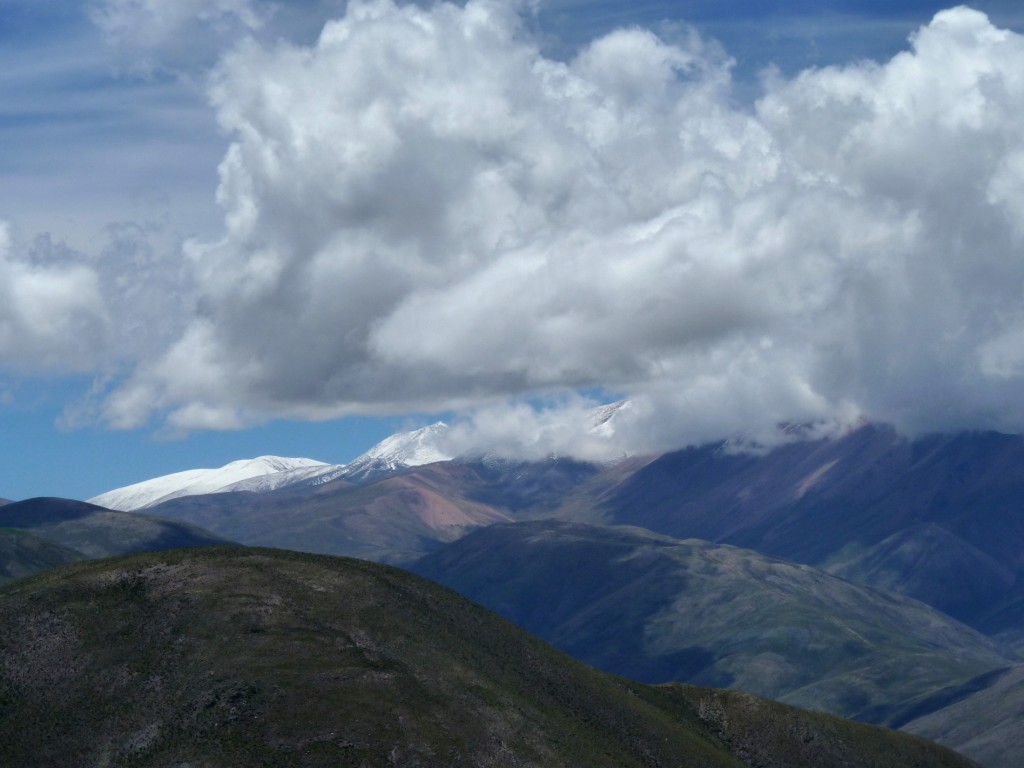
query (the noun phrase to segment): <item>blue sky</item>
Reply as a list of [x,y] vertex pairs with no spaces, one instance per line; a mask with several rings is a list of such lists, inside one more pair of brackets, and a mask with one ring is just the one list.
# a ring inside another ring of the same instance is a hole
[[1014,139],[1024,107],[1014,73],[1024,19],[1018,3],[995,0],[935,19],[947,5],[930,2],[608,2],[472,3],[466,11],[362,4],[358,14],[331,0],[280,3],[259,0],[165,3],[154,0],[0,0],[0,450],[0,498],[85,497],[157,475],[269,453],[346,462],[390,433],[441,418],[463,422],[467,446],[527,444],[538,424],[619,396],[637,400],[636,423],[623,428],[624,450],[653,450],[741,433],[763,442],[779,422],[795,419],[843,424],[862,417],[890,420],[910,432],[971,427],[1020,431],[1024,424],[1024,275],[1019,261],[1024,150]]

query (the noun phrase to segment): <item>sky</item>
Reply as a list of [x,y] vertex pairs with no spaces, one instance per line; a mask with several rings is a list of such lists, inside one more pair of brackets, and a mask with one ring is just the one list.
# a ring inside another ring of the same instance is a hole
[[[460,4],[324,0],[0,0],[0,498],[85,497],[154,476],[268,454],[346,462],[391,433],[445,419],[454,451],[493,450],[528,458],[556,453],[594,460],[721,440],[761,447],[786,438],[795,422],[827,432],[869,419],[891,423],[909,435],[966,428],[1024,432],[1024,13],[1006,0],[951,7],[935,2],[474,0]],[[614,436],[594,440],[586,417],[596,405],[622,399],[632,404],[616,417]]]

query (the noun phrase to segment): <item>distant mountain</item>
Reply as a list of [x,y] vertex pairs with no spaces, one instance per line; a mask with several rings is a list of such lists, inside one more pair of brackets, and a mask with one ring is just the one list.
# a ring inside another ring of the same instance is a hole
[[347,477],[318,485],[294,485],[263,493],[226,493],[178,498],[148,509],[155,514],[192,523],[247,545],[282,547],[310,552],[351,556],[398,564],[411,562],[442,544],[454,540],[479,527],[526,517],[550,515],[572,491],[592,481],[601,469],[594,465],[563,459],[551,459],[543,462],[477,461],[450,461],[407,467],[355,485]]
[[[1024,588],[1024,515],[1019,514],[1019,499],[1024,498],[1024,438],[993,433],[964,433],[907,439],[885,425],[867,424],[835,438],[795,441],[763,452],[741,452],[731,443],[694,447],[654,457],[630,457],[605,466],[554,458],[539,462],[517,462],[490,458],[447,461],[446,428],[440,423],[386,439],[348,465],[319,464],[259,474],[215,488],[224,498],[212,500],[202,486],[151,480],[161,490],[146,502],[175,495],[158,513],[194,522],[242,542],[367,557],[388,562],[408,562],[439,544],[496,520],[548,518],[638,526],[680,538],[694,537],[738,546],[826,569],[862,583],[894,589],[925,601],[978,628],[1024,648],[1024,608],[1015,603]],[[614,434],[615,420],[628,406],[628,402],[597,409],[588,416],[592,434]],[[438,525],[426,511],[445,504],[464,513],[462,522]],[[409,481],[381,486],[361,497],[352,485],[373,486],[401,475]],[[267,499],[229,498],[226,492],[270,494]],[[338,503],[326,513],[329,495]]]
[[0,506],[0,528],[13,528],[27,531],[53,544],[72,549],[91,558],[183,547],[225,544],[228,540],[190,524],[137,513],[114,511],[83,502],[54,498],[35,498]]
[[268,456],[235,461],[217,469],[194,469],[155,478],[106,492],[90,499],[89,503],[115,510],[128,511],[148,508],[181,497],[233,492],[265,492],[292,486],[315,486],[341,479],[364,482],[398,470],[453,458],[439,450],[439,438],[447,427],[442,421],[421,429],[392,435],[347,465],[331,464],[311,459]]
[[89,500],[90,503],[110,509],[125,511],[143,509],[180,496],[225,492],[232,490],[257,490],[247,483],[256,482],[259,490],[267,490],[300,481],[323,472],[332,465],[310,459],[264,456],[255,459],[235,461],[216,469],[197,469],[174,473],[103,493]]
[[206,548],[80,564],[15,583],[0,591],[0,734],[0,764],[30,768],[96,765],[168,766],[421,766],[546,768],[552,766],[738,768],[897,767],[968,768],[970,761],[924,740],[736,694],[682,686],[650,687],[601,674],[577,663],[491,613],[432,583],[377,564],[276,551]]
[[[194,469],[155,478],[100,494],[87,501],[107,508],[128,511],[147,508],[180,497],[240,491],[265,492],[293,486],[315,486],[338,480],[365,483],[411,468],[457,459],[446,441],[448,425],[441,421],[422,428],[398,433],[383,440],[348,464],[329,464],[311,459],[266,456],[235,461],[216,469]],[[613,436],[617,415],[631,407],[627,400],[592,409],[584,418],[591,434],[609,439]],[[470,460],[482,458],[474,455]]]
[[443,421],[417,430],[395,434],[379,443],[346,466],[343,473],[337,476],[355,482],[365,482],[395,471],[450,460],[455,458],[441,448],[441,440],[448,427]]
[[884,725],[899,717],[906,703],[923,694],[1014,663],[984,636],[915,600],[854,584],[809,567],[765,557],[755,552],[695,540],[681,541],[638,529],[543,521],[487,527],[430,554],[412,566],[413,571],[453,588],[584,661],[606,671],[655,684],[674,680],[735,689]]
[[[865,583],[904,589],[946,609],[957,618],[979,627],[992,607],[1020,593],[1024,582],[1024,516],[1020,512],[1020,499],[1024,498],[1024,437],[991,433],[962,433],[909,440],[884,425],[866,425],[838,438],[790,443],[762,454],[736,453],[727,443],[686,449],[656,458],[603,494],[592,514],[607,522],[640,526],[676,537],[693,537],[750,548],[763,553],[835,570]],[[574,516],[571,496],[556,516]]]
[[0,584],[27,576],[45,570],[86,558],[82,553],[59,545],[24,531],[7,528],[0,528]]
[[314,553],[346,555],[384,562],[400,563],[412,561],[442,543],[452,541],[479,527],[507,521],[511,518],[491,506],[461,496],[439,478],[458,465],[441,464],[437,471],[401,473],[359,486],[341,478],[318,486],[293,486],[266,493],[237,493],[182,497],[151,508],[153,513],[194,524],[246,545],[279,547]]
[[992,606],[1013,590],[1016,580],[1014,570],[936,523],[923,523],[899,531],[857,554],[830,567],[829,571],[850,580],[890,589],[923,601],[949,614],[976,621],[981,618],[983,606]]

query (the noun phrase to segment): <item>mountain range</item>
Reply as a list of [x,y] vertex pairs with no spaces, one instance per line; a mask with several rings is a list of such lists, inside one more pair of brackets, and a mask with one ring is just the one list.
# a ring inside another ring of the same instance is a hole
[[447,425],[439,422],[428,427],[391,436],[369,450],[347,465],[330,464],[312,459],[263,456],[253,459],[234,461],[220,468],[188,470],[147,480],[103,493],[87,501],[111,509],[126,511],[145,509],[179,497],[243,491],[262,492],[293,486],[315,486],[339,479],[364,481],[399,469],[452,459],[437,444]]
[[[94,498],[136,510],[112,513],[188,523],[199,538],[363,558],[402,565],[462,591],[593,666],[647,682],[684,681],[730,687],[926,735],[957,748],[991,768],[1012,768],[1023,757],[1015,735],[1024,724],[1024,686],[1018,654],[1024,649],[1024,521],[1018,507],[1024,495],[1024,439],[992,433],[966,433],[909,439],[884,425],[864,424],[841,435],[744,453],[728,442],[598,464],[557,457],[527,462],[489,456],[451,459],[443,423],[390,438],[347,465],[268,457],[158,478]],[[611,430],[613,422],[595,417],[593,428]],[[48,542],[76,549],[72,540]]]
[[[255,460],[202,471],[207,479],[198,485],[192,473],[181,473],[102,494],[90,501],[186,520],[239,542],[407,563],[477,527],[501,521],[546,518],[639,526],[671,536],[730,544],[821,568],[859,583],[891,589],[923,601],[983,631],[1015,644],[1023,640],[1024,515],[1019,514],[1018,499],[1024,498],[1024,439],[993,433],[966,433],[908,440],[887,426],[868,424],[836,438],[794,442],[763,453],[738,453],[725,443],[599,465],[557,458],[541,462],[463,459],[438,461],[444,428],[441,424],[391,437],[347,466],[328,465],[308,460]],[[247,478],[239,482],[227,469],[244,465]],[[230,479],[212,494],[203,489],[222,479]],[[302,468],[269,471],[289,461]],[[143,489],[149,502],[133,508]]]

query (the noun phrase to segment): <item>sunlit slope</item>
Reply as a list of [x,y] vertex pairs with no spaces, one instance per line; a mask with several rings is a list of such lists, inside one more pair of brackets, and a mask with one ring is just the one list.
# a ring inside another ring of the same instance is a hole
[[[969,766],[955,754],[912,737],[759,702],[753,711],[747,698],[679,688],[651,688],[592,671],[454,593],[406,573],[370,563],[277,551],[205,548],[78,564],[17,582],[0,591],[0,764],[50,767],[92,765],[158,766],[187,764],[209,766],[743,766]],[[741,734],[721,728],[726,721],[743,723]]]

